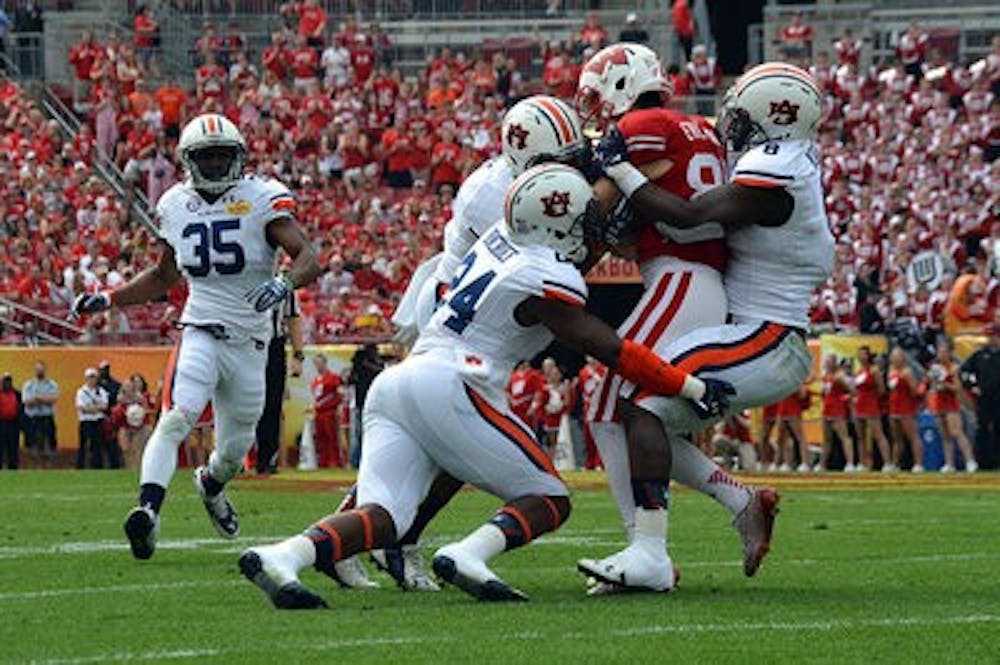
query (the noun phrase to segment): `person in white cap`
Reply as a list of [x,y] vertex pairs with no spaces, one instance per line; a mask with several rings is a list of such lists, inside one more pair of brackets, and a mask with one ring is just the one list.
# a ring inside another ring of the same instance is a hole
[[88,367],[84,373],[85,382],[76,392],[75,404],[78,412],[79,428],[79,445],[76,465],[78,469],[85,468],[85,460],[89,447],[90,468],[102,468],[103,464],[102,444],[104,440],[103,429],[103,422],[106,416],[109,403],[108,392],[98,385],[99,373],[95,367]]

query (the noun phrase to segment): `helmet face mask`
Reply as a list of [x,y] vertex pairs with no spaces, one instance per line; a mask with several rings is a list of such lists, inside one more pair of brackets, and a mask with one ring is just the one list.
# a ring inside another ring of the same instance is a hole
[[243,176],[247,151],[244,139],[234,124],[223,116],[215,114],[203,114],[190,121],[182,131],[178,147],[180,161],[187,171],[196,190],[212,194],[219,194],[236,185]]
[[724,108],[719,118],[717,129],[725,145],[736,152],[741,152],[753,143],[762,142],[757,140],[758,135],[763,137],[763,141],[768,140],[760,126],[752,121],[748,112],[742,108],[733,106]]

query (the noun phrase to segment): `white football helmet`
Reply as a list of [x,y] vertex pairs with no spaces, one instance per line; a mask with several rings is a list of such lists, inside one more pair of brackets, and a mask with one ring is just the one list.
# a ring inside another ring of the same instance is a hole
[[791,140],[814,140],[823,112],[823,98],[813,78],[804,69],[782,62],[772,62],[759,65],[744,73],[725,94],[717,126],[720,134],[734,150],[741,151],[749,147],[772,141]]
[[188,122],[181,133],[178,145],[179,160],[188,172],[196,189],[212,193],[221,193],[233,186],[242,178],[247,152],[245,140],[236,126],[226,117],[213,113],[201,114]]
[[591,186],[580,172],[573,168],[559,163],[548,163],[533,167],[519,176],[508,189],[505,205],[505,220],[512,242],[524,245],[543,245],[551,248],[561,255],[577,263],[585,259],[587,254],[584,231],[590,224],[590,218],[599,214],[596,200]]
[[641,94],[648,92],[658,92],[668,99],[672,92],[672,86],[664,75],[660,59],[653,50],[641,44],[622,42],[604,48],[591,57],[584,66],[579,79],[575,103],[576,109],[585,124],[593,123],[602,128],[609,120],[617,118],[629,111]]
[[589,144],[584,136],[579,119],[571,107],[565,101],[546,95],[536,95],[518,102],[504,115],[501,132],[502,152],[516,177],[537,163],[544,161],[556,161],[573,165],[582,164],[581,159],[589,157]]

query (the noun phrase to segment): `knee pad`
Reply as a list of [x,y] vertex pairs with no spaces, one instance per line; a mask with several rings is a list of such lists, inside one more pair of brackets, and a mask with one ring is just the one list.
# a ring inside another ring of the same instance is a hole
[[169,439],[175,439],[179,442],[186,438],[191,430],[198,420],[199,414],[192,414],[177,408],[171,408],[162,412],[156,426],[156,430],[163,436]]

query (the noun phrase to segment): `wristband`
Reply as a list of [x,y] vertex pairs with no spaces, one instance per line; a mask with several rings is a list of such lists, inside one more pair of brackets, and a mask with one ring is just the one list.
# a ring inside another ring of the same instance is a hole
[[648,178],[640,170],[626,160],[605,169],[606,174],[611,178],[622,193],[628,199],[640,188],[648,182]]
[[702,393],[705,385],[699,380],[685,372],[667,363],[645,346],[624,339],[615,369],[623,378],[647,390],[662,395],[672,396],[682,394],[684,390],[696,391],[697,384],[689,385],[687,379],[694,378],[698,383],[702,383]]

